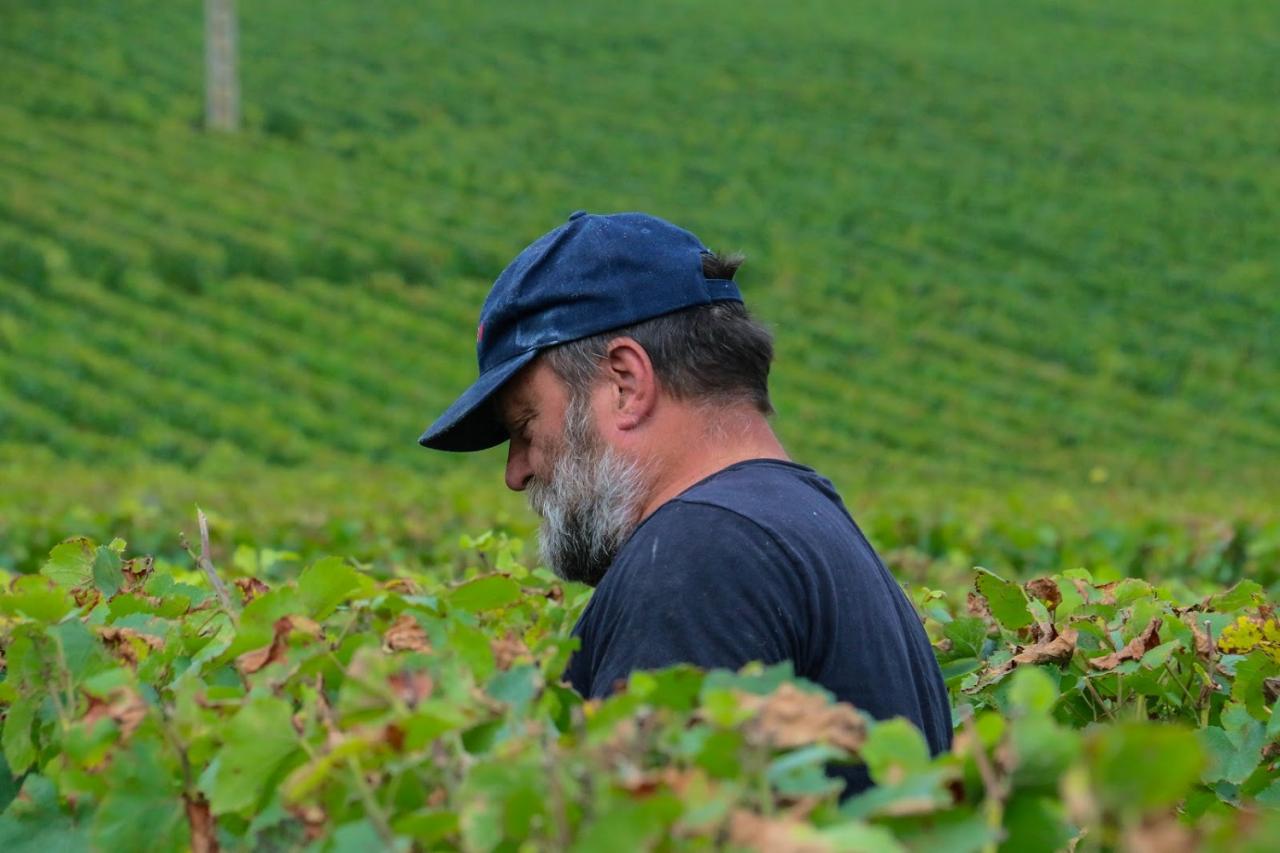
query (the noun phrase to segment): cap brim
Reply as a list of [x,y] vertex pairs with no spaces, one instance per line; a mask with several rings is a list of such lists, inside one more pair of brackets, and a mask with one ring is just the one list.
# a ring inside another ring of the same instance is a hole
[[418,441],[420,445],[433,449],[457,452],[479,451],[499,445],[508,439],[508,433],[488,402],[505,382],[537,356],[537,349],[521,353],[485,372],[422,434]]

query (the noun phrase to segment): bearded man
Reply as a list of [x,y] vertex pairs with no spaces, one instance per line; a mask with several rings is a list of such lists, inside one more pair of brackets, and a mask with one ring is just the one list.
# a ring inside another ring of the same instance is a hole
[[[597,588],[573,631],[580,640],[565,677],[585,697],[603,697],[619,687],[630,672],[682,663],[736,669],[751,661],[792,663],[796,673],[878,718],[904,716],[922,730],[935,754],[951,745],[951,718],[946,689],[920,619],[825,477],[790,459],[767,421],[773,410],[766,384],[773,354],[771,334],[748,314],[733,278],[741,259],[713,254],[690,232],[646,214],[590,215],[580,211],[523,250],[498,277],[482,309],[476,338],[480,377],[418,440],[427,448],[473,452],[509,441],[505,483],[525,492],[541,519],[540,548],[543,561],[561,577]],[[862,768],[845,768],[846,795],[870,784]]]

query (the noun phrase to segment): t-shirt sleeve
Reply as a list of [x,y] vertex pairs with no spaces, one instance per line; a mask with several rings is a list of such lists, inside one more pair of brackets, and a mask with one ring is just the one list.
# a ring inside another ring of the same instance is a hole
[[737,669],[752,660],[770,664],[802,658],[808,642],[801,627],[807,624],[805,583],[796,564],[769,534],[748,518],[717,506],[676,501],[660,509],[637,532],[607,574],[576,631],[583,642],[570,667],[574,685],[593,698],[607,695],[634,670],[654,669],[686,662],[705,668]]

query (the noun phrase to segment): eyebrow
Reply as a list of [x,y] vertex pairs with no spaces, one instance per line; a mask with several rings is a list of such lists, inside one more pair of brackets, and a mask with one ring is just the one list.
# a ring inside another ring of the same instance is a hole
[[497,417],[509,434],[514,424],[518,423],[527,417],[531,417],[536,413],[534,408],[529,402],[522,400],[518,400],[512,404],[513,414],[510,420],[506,418],[501,410],[501,406],[495,401],[494,406],[497,410]]

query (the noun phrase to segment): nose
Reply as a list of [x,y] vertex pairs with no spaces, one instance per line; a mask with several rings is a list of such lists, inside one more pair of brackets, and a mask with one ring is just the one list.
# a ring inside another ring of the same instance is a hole
[[508,455],[505,473],[505,481],[507,486],[514,491],[523,491],[532,477],[533,472],[528,460],[528,453],[524,443],[513,437],[509,442]]

